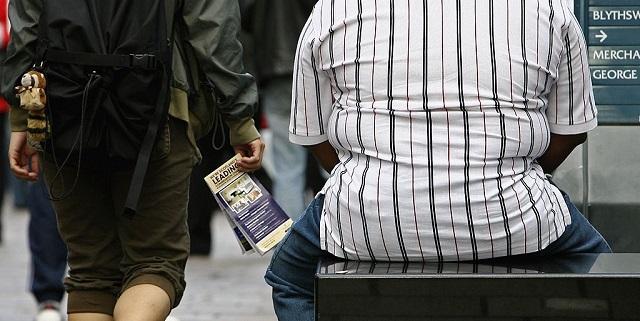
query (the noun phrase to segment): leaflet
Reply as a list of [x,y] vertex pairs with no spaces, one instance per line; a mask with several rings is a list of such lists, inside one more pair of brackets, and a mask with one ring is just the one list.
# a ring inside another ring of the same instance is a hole
[[283,239],[293,222],[276,202],[271,195],[260,183],[255,176],[239,171],[236,164],[237,159],[241,156],[237,155],[208,175],[204,179],[231,224],[237,239],[244,253],[253,250],[262,255],[272,249]]

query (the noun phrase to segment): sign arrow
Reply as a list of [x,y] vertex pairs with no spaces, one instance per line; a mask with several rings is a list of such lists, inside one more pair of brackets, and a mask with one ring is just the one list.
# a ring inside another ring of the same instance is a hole
[[599,42],[602,43],[608,38],[608,35],[603,31],[605,30],[600,30],[600,34],[595,35],[595,38],[599,39]]

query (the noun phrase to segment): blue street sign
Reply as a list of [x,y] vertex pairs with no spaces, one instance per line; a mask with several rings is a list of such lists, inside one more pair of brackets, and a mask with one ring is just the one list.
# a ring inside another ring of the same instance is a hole
[[581,0],[576,2],[576,14],[584,30],[588,43],[589,59],[596,103],[599,111],[599,120],[601,124],[619,124],[636,125],[640,124],[640,0]]
[[589,51],[589,62],[591,66],[609,66],[611,65],[615,66],[619,65],[628,66],[640,66],[640,46],[635,47],[631,46],[590,46]]
[[627,46],[640,45],[640,25],[633,27],[613,27],[589,26],[589,45],[606,46],[616,45]]
[[592,80],[594,85],[640,85],[640,66],[627,67],[623,66],[616,67],[610,66],[604,67],[592,67],[591,70]]
[[589,8],[589,26],[636,26],[640,24],[640,7],[595,7],[593,6]]

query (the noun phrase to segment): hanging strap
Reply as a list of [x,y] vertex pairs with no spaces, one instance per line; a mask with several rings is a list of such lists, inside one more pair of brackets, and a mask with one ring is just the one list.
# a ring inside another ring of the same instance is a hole
[[[163,125],[164,115],[167,115],[170,101],[169,86],[170,81],[163,79],[162,84],[161,93],[167,93],[161,96],[162,100],[159,105],[162,108],[156,108],[154,115],[148,126],[135,166],[123,212],[123,216],[130,219],[135,215],[148,167],[157,136],[161,126]],[[164,78],[170,77],[170,73],[168,73],[164,64],[161,64]]]
[[[157,66],[161,69],[163,77],[158,106],[148,127],[137,159],[126,200],[122,214],[125,218],[132,219],[136,213],[143,186],[158,132],[163,124],[163,119],[168,113],[169,107],[171,100],[170,86],[173,74],[172,67],[173,48],[175,29],[175,23],[174,21],[169,36],[169,46],[167,51],[156,59]],[[164,1],[161,1],[162,7],[161,14],[165,14]],[[177,14],[176,9],[173,14]]]

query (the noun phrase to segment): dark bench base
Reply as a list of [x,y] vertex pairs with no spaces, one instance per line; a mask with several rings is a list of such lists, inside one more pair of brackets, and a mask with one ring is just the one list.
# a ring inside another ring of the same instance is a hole
[[349,321],[415,320],[448,321],[487,320],[534,321],[613,320],[640,320],[640,254],[602,254],[598,255],[583,255],[534,261],[499,260],[474,264],[470,263],[417,263],[321,262],[316,280],[316,312],[318,320]]

